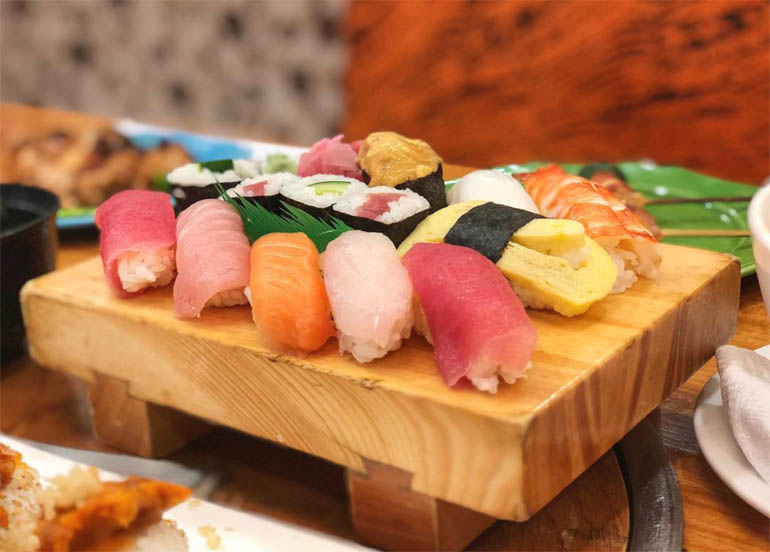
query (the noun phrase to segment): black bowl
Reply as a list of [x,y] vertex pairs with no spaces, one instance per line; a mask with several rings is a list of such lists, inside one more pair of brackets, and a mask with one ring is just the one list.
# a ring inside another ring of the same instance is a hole
[[57,196],[43,189],[16,184],[0,184],[0,292],[1,296],[0,341],[0,362],[4,363],[24,353],[25,337],[19,295],[21,289],[25,282],[54,269],[57,240],[55,217],[60,204]]

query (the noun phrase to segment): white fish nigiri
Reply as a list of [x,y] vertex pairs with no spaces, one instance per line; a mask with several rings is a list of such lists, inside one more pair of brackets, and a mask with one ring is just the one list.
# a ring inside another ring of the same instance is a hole
[[393,243],[384,234],[359,231],[347,231],[329,244],[322,258],[322,267],[325,285],[338,335],[340,352],[350,352],[358,362],[367,362],[385,356],[388,352],[399,348],[403,339],[409,338],[413,323],[412,300],[412,286],[408,273],[400,261]]
[[456,182],[447,194],[447,200],[450,205],[462,202],[481,200],[488,201],[540,214],[537,206],[519,181],[510,176],[495,170],[477,170],[466,175]]

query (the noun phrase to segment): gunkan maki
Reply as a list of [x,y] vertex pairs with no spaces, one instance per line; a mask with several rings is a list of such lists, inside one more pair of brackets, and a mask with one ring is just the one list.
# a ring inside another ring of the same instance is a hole
[[391,188],[412,190],[428,200],[432,212],[447,206],[446,191],[443,177],[442,160],[429,144],[421,140],[408,138],[394,132],[377,132],[371,134],[361,142],[357,161],[362,170],[364,180],[370,187],[387,186]]
[[171,194],[175,201],[175,212],[179,213],[194,203],[204,199],[215,198],[219,196],[217,184],[226,190],[232,188],[245,179],[259,176],[259,169],[255,161],[244,159],[223,159],[201,163],[189,163],[173,170],[166,177],[169,184]]
[[418,194],[408,189],[398,190],[385,186],[379,186],[352,194],[340,200],[333,205],[333,216],[345,223],[352,228],[369,232],[376,232],[384,234],[397,246],[412,232],[419,223],[428,216],[430,207],[428,201]]

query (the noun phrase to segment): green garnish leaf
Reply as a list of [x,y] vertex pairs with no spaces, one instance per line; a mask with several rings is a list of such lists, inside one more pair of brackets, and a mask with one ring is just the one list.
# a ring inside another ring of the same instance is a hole
[[222,159],[220,160],[215,160],[199,163],[199,167],[202,169],[207,169],[213,172],[218,173],[222,173],[228,170],[234,170],[234,164],[232,159]]
[[62,218],[75,217],[90,215],[94,215],[97,207],[77,207],[75,208],[62,208],[57,211],[57,216]]
[[343,233],[353,229],[334,217],[329,220],[321,220],[294,206],[281,202],[284,212],[282,216],[271,212],[258,203],[252,203],[240,196],[230,197],[222,187],[217,184],[217,189],[221,197],[238,211],[242,219],[245,233],[251,244],[262,236],[275,232],[288,233],[304,232],[315,244],[319,252],[323,252],[329,243]]
[[159,173],[152,177],[151,182],[151,187],[153,190],[168,193],[170,192],[170,185],[166,177],[166,173]]

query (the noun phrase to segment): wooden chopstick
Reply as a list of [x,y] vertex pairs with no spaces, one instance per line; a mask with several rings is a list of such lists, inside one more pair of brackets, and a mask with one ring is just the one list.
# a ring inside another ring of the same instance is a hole
[[726,229],[722,230],[718,229],[661,229],[662,236],[665,237],[750,237],[750,233],[749,230],[736,230]]
[[753,196],[735,196],[733,197],[709,197],[687,198],[663,198],[645,199],[644,205],[653,205],[676,204],[697,203],[720,202],[747,202],[751,200]]

